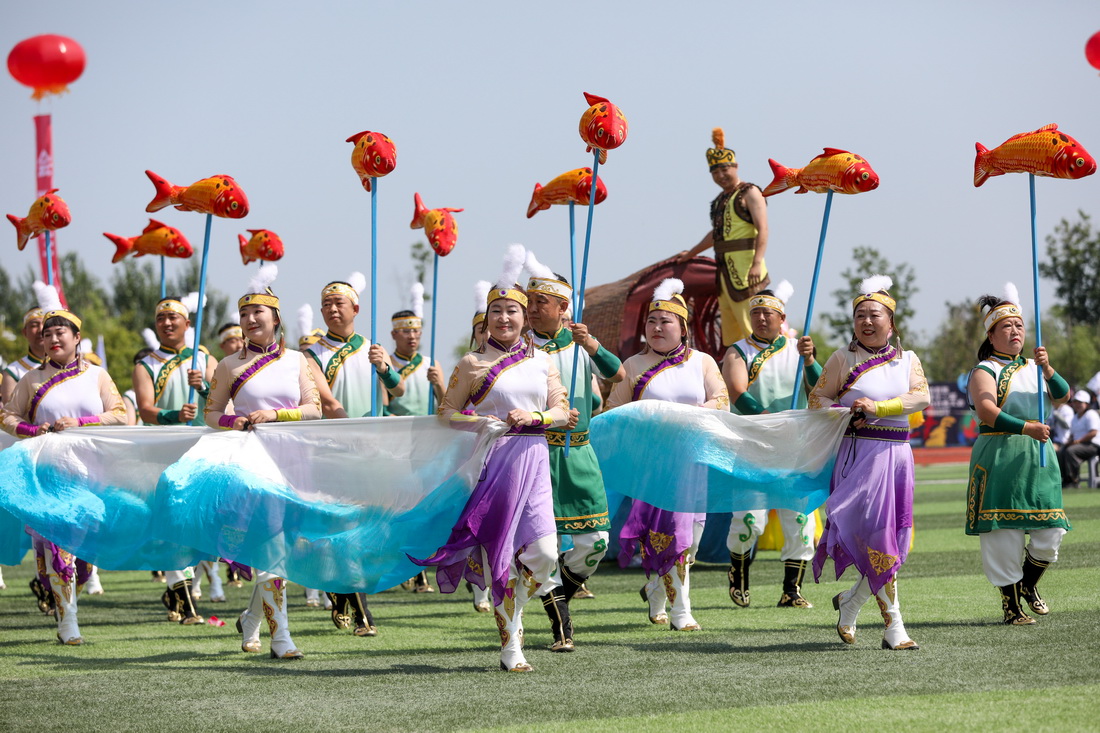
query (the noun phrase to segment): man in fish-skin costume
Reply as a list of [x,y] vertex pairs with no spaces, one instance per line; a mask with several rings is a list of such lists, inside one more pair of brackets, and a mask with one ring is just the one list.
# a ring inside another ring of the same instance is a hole
[[770,282],[765,261],[768,239],[766,204],[760,189],[754,184],[740,180],[734,151],[724,147],[724,133],[720,127],[713,130],[714,147],[707,150],[706,155],[713,181],[722,188],[722,193],[711,202],[712,228],[696,246],[679,254],[676,261],[685,262],[712,246],[715,250],[723,346],[728,347],[751,334],[748,299],[768,286]]

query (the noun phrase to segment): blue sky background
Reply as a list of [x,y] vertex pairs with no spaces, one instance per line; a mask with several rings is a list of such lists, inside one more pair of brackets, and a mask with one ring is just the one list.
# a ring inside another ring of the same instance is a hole
[[[993,147],[1011,135],[1054,122],[1100,156],[1100,76],[1084,61],[1084,42],[1100,28],[1100,6],[1093,2],[755,3],[722,2],[480,3],[378,2],[89,3],[61,0],[49,4],[9,3],[2,12],[0,49],[42,32],[72,36],[84,46],[89,65],[68,95],[38,104],[10,76],[0,83],[0,213],[24,214],[34,196],[33,115],[41,109],[54,115],[55,182],[73,212],[73,223],[59,235],[63,250],[78,250],[93,272],[108,280],[114,248],[100,233],[136,234],[144,227],[153,187],[143,173],[148,167],[180,186],[216,173],[233,175],[248,193],[252,211],[244,221],[214,220],[210,285],[236,298],[247,281],[235,238],[248,227],[279,232],[287,247],[276,288],[289,309],[317,300],[322,285],[358,269],[369,273],[370,203],[351,168],[349,135],[367,128],[388,134],[398,144],[398,169],[379,183],[380,314],[402,308],[413,276],[408,246],[421,235],[408,229],[416,190],[431,207],[460,206],[458,248],[441,262],[439,351],[446,355],[468,328],[474,281],[496,277],[505,245],[521,241],[553,268],[568,272],[567,213],[563,206],[525,219],[533,185],[592,162],[576,132],[585,90],[608,97],[625,110],[630,136],[601,169],[610,196],[596,211],[589,283],[607,283],[696,243],[708,228],[707,204],[717,192],[703,159],[713,125],[724,127],[744,179],[766,185],[771,179],[767,158],[800,167],[828,145],[864,155],[882,179],[876,192],[834,199],[818,308],[827,308],[854,246],[871,245],[917,271],[916,327],[928,335],[944,317],[943,301],[974,297],[1012,278],[1030,299],[1030,234],[1026,175],[1005,176],[973,188],[974,142]],[[774,279],[789,278],[797,289],[789,315],[802,324],[825,197],[787,193],[768,200],[771,232],[768,262]],[[1098,213],[1100,175],[1079,181],[1037,180],[1040,237],[1078,209]],[[202,247],[203,216],[166,210],[159,215]],[[11,273],[37,263],[32,247],[19,254],[11,231],[0,260]]]

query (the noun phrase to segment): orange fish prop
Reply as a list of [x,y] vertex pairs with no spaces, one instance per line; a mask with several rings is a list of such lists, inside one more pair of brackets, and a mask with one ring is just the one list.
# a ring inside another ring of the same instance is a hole
[[66,203],[59,196],[55,195],[58,189],[52,189],[33,202],[26,217],[22,218],[9,214],[7,216],[17,230],[17,248],[22,251],[30,239],[39,235],[48,230],[53,231],[69,225],[71,221],[71,215]]
[[394,170],[396,165],[396,147],[392,140],[387,136],[381,133],[369,131],[363,131],[348,138],[345,142],[351,142],[355,144],[351,157],[351,162],[356,172],[360,177],[362,185],[367,192],[371,191],[372,179],[385,176]]
[[804,168],[787,168],[772,159],[768,160],[775,178],[762,192],[765,198],[797,186],[796,194],[811,192],[822,193],[830,190],[845,194],[857,194],[876,189],[879,184],[879,177],[864,158],[848,151],[832,148],[824,148],[822,154],[814,158]]
[[440,256],[445,256],[453,250],[457,242],[457,224],[451,213],[463,212],[463,208],[451,208],[427,209],[418,193],[414,193],[414,216],[410,225],[411,229],[425,229],[428,240],[434,252]]
[[179,230],[150,218],[149,223],[139,236],[128,238],[108,233],[103,233],[116,247],[116,252],[112,259],[112,263],[117,263],[132,253],[136,257],[147,255],[157,255],[176,258],[190,258],[193,254],[192,245]]
[[587,146],[586,151],[599,150],[599,164],[605,164],[607,157],[607,151],[618,147],[625,142],[629,127],[622,110],[607,99],[584,92],[584,97],[590,106],[581,116],[579,127],[580,136]]
[[[527,213],[527,218],[532,218],[538,211],[547,210],[553,205],[566,204],[572,202],[584,206],[588,205],[592,186],[592,169],[587,167],[572,170],[562,174],[550,181],[545,187],[536,182]],[[599,204],[606,199],[607,191],[603,180],[597,176],[595,204]]]
[[248,201],[244,192],[234,179],[226,175],[216,175],[196,182],[186,187],[175,186],[149,169],[145,172],[156,188],[156,195],[145,210],[151,213],[173,205],[180,211],[192,211],[221,217],[238,219],[247,216],[249,209]]
[[282,258],[285,250],[281,238],[274,232],[264,229],[249,229],[248,232],[252,235],[250,239],[246,239],[243,235],[239,235],[240,249],[243,264],[247,265],[257,260],[276,261]]
[[976,143],[976,155],[974,171],[974,186],[979,187],[990,177],[1016,172],[1024,172],[1039,176],[1069,179],[1078,179],[1095,173],[1097,169],[1096,161],[1075,139],[1059,131],[1056,124],[1049,124],[1034,131],[1015,135],[990,151],[980,143]]

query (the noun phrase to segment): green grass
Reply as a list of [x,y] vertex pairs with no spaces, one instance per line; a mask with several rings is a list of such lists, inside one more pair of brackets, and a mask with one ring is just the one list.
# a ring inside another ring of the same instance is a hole
[[537,672],[512,676],[496,671],[498,640],[492,617],[473,613],[468,594],[418,596],[394,590],[371,597],[380,636],[360,639],[333,628],[325,611],[305,607],[300,588],[292,585],[291,630],[306,659],[288,663],[241,653],[231,621],[244,606],[251,586],[228,588],[229,604],[200,603],[200,611],[227,619],[227,626],[182,627],[166,622],[158,598],[164,588],[139,572],[104,572],[106,595],[80,598],[83,647],[69,648],[55,644],[53,622],[35,611],[27,589],[32,565],[4,569],[9,589],[0,592],[0,729],[7,730],[436,730],[646,731],[791,729],[838,730],[893,728],[904,730],[1096,730],[1093,703],[1100,692],[1100,647],[1100,490],[1067,491],[1065,503],[1074,527],[1042,585],[1053,612],[1033,627],[1012,628],[1001,625],[999,597],[981,573],[977,539],[963,534],[965,466],[918,468],[915,545],[898,586],[907,627],[922,649],[905,653],[880,650],[881,622],[873,603],[865,607],[854,648],[839,643],[830,598],[852,581],[832,582],[830,566],[820,585],[808,583],[803,591],[817,606],[812,610],[776,609],[782,572],[777,552],[762,553],[753,568],[753,607],[735,609],[727,598],[724,566],[696,565],[692,573],[695,614],[705,631],[683,635],[649,624],[637,593],[642,573],[603,566],[591,584],[598,598],[573,602],[578,650],[561,656],[543,650],[551,639],[540,607],[531,605],[526,613],[528,658]]

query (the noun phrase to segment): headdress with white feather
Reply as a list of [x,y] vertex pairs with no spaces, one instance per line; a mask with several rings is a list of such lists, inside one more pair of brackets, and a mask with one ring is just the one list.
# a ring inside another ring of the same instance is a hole
[[419,318],[423,318],[424,295],[425,291],[424,285],[420,282],[414,282],[410,289],[410,310]]
[[313,330],[313,309],[309,303],[303,305],[298,309],[297,316],[297,320],[300,340],[310,335]]
[[686,302],[681,295],[684,289],[684,284],[682,280],[675,278],[666,278],[655,288],[652,300],[649,307],[649,311],[666,311],[678,315],[686,320],[688,316]]
[[238,300],[238,308],[242,308],[247,305],[264,305],[275,309],[279,309],[279,299],[271,292],[270,287],[278,276],[278,267],[273,263],[269,263],[258,268],[250,278],[246,294]]
[[475,326],[485,320],[487,297],[489,292],[492,288],[492,284],[484,280],[480,280],[475,283],[474,288],[474,294],[475,312],[471,324]]
[[756,308],[769,308],[774,310],[781,314],[785,315],[786,304],[794,291],[793,285],[787,280],[782,280],[770,294],[764,292],[751,296],[749,300],[749,306],[750,310]]
[[528,299],[525,293],[517,287],[517,282],[526,260],[526,249],[520,244],[512,244],[506,249],[501,273],[496,280],[487,297],[487,304],[502,298],[511,299],[526,307],[528,303]]
[[532,251],[528,251],[525,260],[525,268],[529,275],[527,286],[527,293],[541,293],[561,298],[567,301],[571,301],[573,290],[570,284],[560,278],[548,267],[540,262]]
[[65,309],[61,303],[57,289],[53,286],[36,280],[32,285],[40,308],[43,312],[43,321],[55,316],[64,318],[74,325],[77,331],[81,330],[82,322],[76,315]]
[[1000,303],[989,309],[984,318],[985,330],[989,331],[996,323],[1006,318],[1013,317],[1023,319],[1023,315],[1018,290],[1014,283],[1009,282],[1004,285]]
[[859,291],[853,302],[853,310],[865,301],[874,301],[883,305],[893,313],[896,309],[896,301],[888,292],[893,285],[893,281],[889,276],[876,274],[862,280],[859,286]]

